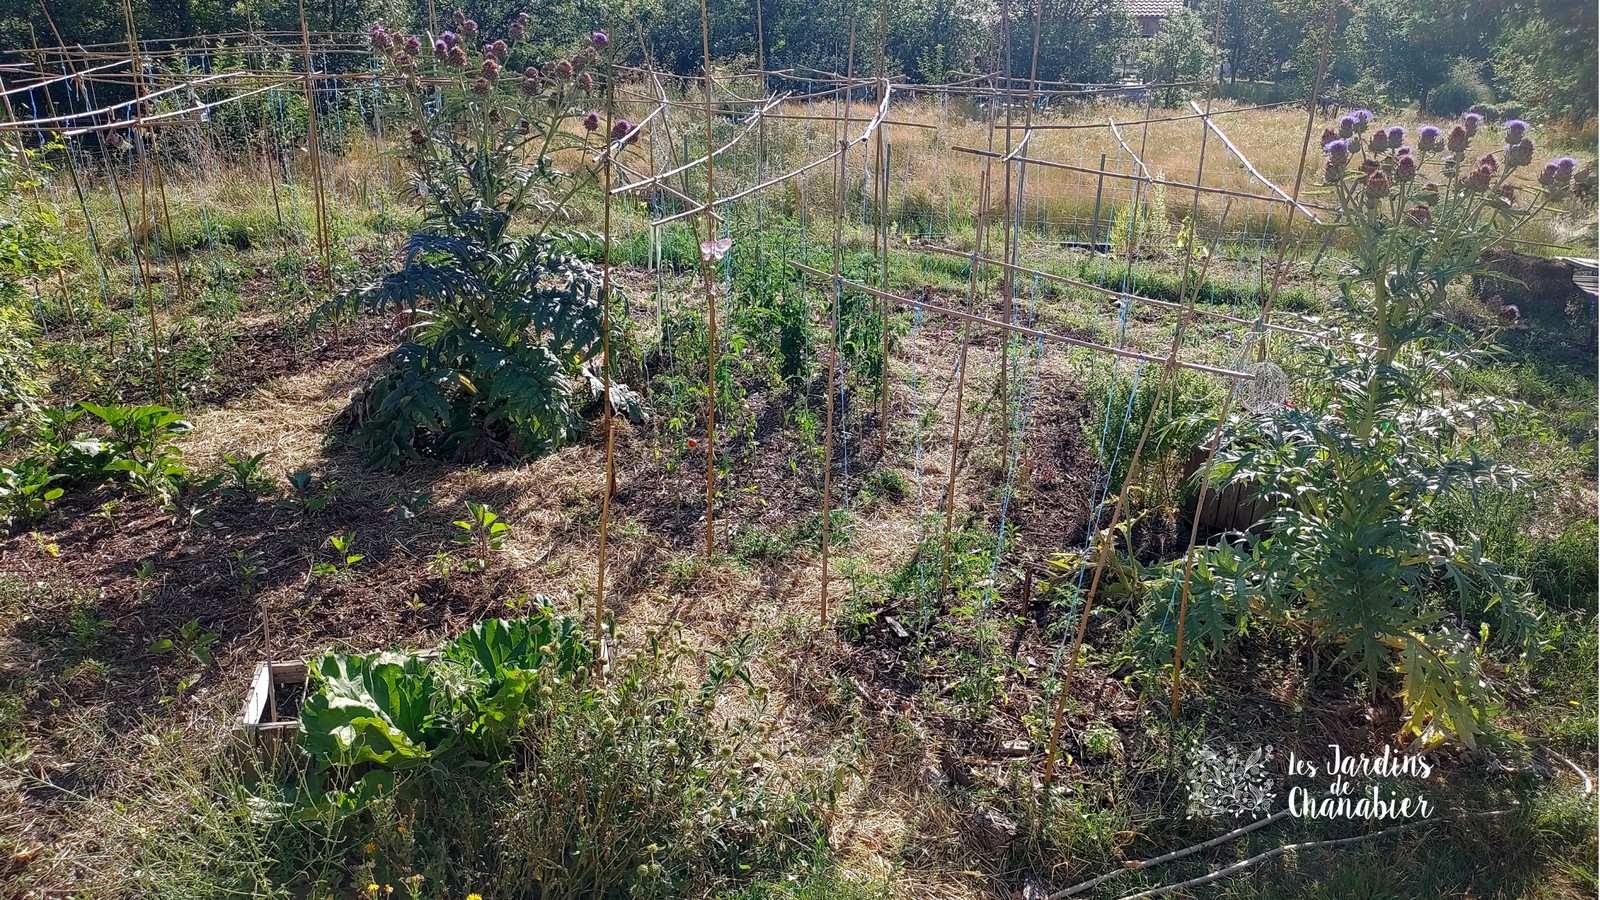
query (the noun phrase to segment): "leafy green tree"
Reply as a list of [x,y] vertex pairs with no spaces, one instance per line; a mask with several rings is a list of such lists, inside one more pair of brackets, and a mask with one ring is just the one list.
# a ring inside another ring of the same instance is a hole
[[[1204,80],[1215,55],[1210,32],[1198,14],[1184,7],[1164,21],[1156,35],[1148,41],[1141,55],[1142,76],[1145,81],[1173,85]],[[1185,88],[1173,86],[1159,91],[1161,102],[1169,108],[1190,92]]]
[[1519,4],[1508,8],[1503,17],[1505,26],[1491,54],[1496,84],[1506,96],[1523,107],[1523,113],[1566,122],[1575,127],[1589,126],[1591,132],[1597,113],[1597,99],[1600,95],[1595,62],[1595,37],[1600,28],[1595,4],[1570,0],[1546,0],[1531,4]]

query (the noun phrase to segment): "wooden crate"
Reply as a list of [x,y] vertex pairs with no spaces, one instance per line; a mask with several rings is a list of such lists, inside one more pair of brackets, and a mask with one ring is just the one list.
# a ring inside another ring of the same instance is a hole
[[[307,665],[302,661],[258,662],[243,708],[239,730],[246,743],[260,754],[266,755],[292,745],[299,728],[298,711],[307,694]],[[280,700],[277,710],[273,710],[273,699]]]

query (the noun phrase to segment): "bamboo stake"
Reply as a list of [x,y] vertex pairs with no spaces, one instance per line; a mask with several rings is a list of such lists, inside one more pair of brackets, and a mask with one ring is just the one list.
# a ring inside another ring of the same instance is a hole
[[[874,251],[881,254],[879,287],[887,289],[888,245],[887,211],[888,197],[888,174],[884,153],[885,129],[880,126],[875,135],[875,172],[877,191],[878,221],[874,231]],[[884,300],[879,303],[882,326],[880,349],[881,363],[879,390],[880,408],[879,457],[884,456],[889,425],[889,302]],[[881,105],[889,93],[886,63],[886,46],[888,23],[888,0],[881,0],[880,7],[879,38],[877,59],[878,99]]]
[[[141,252],[139,240],[132,226],[131,217],[126,203],[113,175],[113,184],[129,232],[130,242],[130,253],[134,256],[145,290],[150,324],[154,372],[161,404],[167,405],[161,356],[159,327],[155,306],[152,281],[147,255]],[[140,68],[139,55],[130,0],[123,0],[130,66],[137,72]],[[143,100],[141,81],[136,80],[134,86],[136,107]],[[144,204],[141,200],[141,217],[145,215]],[[110,163],[108,158],[107,163],[109,171]]]
[[[835,223],[833,249],[832,295],[828,319],[829,337],[829,359],[828,374],[825,384],[824,475],[821,530],[821,574],[819,627],[826,629],[828,621],[828,599],[831,526],[831,487],[832,479],[834,410],[833,387],[838,368],[838,308],[841,289],[843,206],[848,162],[847,145],[843,137],[848,136],[851,118],[851,99],[848,92],[845,96],[842,129],[836,129],[838,166],[834,188]],[[857,25],[852,17],[847,66],[847,79],[853,81],[854,50]]]
[[[702,249],[700,253],[706,300],[708,329],[707,415],[706,542],[705,549],[707,561],[712,557],[714,549],[715,461],[715,413],[717,393],[717,344],[715,290],[709,253]],[[708,152],[705,158],[707,183],[707,199],[704,212],[707,242],[713,240],[714,228],[712,214],[716,201],[714,163],[715,153],[709,152],[713,137],[712,93],[714,86],[709,48],[709,19],[705,0],[700,0],[703,60],[705,74],[704,97],[705,133]]]
[[605,140],[609,142],[602,162],[603,194],[603,246],[601,296],[602,321],[601,360],[603,389],[602,424],[605,437],[605,476],[599,532],[594,632],[596,671],[599,671],[604,620],[608,529],[613,495],[615,491],[614,426],[611,391],[610,320],[610,286],[611,278],[613,193],[609,190],[612,178],[612,154],[626,144],[612,140],[615,105],[614,45],[607,41],[607,83]]
[[[955,500],[955,486],[959,456],[959,439],[967,369],[970,327],[964,326],[958,360],[957,383],[945,501],[945,518],[942,534],[942,567],[941,596],[948,594],[950,586],[949,565],[951,552],[950,537],[952,531]],[[979,201],[974,242],[974,257],[983,252],[987,235],[987,212],[992,171],[991,165],[986,158],[984,169],[980,178]],[[970,266],[967,302],[969,313],[976,305],[978,267],[975,262]],[[992,152],[997,114],[991,103],[988,112],[988,142]]]
[[312,75],[313,61],[304,0],[299,0],[299,14],[306,75],[304,82],[307,104],[309,152],[314,193],[319,248],[323,257],[325,287],[332,292],[332,271],[331,244],[323,186],[318,121]]

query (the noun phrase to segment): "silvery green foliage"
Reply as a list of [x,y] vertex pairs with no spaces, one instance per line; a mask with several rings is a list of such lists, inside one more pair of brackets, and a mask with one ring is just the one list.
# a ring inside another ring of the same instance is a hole
[[1188,818],[1260,816],[1268,812],[1276,796],[1277,783],[1270,770],[1275,750],[1270,744],[1244,754],[1238,747],[1230,745],[1217,749],[1198,744],[1191,751],[1186,779],[1189,789]]

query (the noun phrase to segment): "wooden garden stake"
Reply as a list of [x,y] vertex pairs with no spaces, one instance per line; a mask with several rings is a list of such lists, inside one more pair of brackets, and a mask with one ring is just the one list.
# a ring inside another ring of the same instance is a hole
[[[700,252],[706,299],[708,331],[707,415],[706,558],[710,560],[714,551],[714,508],[716,488],[715,461],[715,412],[717,393],[717,339],[715,294],[710,252],[703,248]],[[705,233],[707,242],[713,241],[715,222],[714,208],[716,200],[714,167],[712,94],[713,80],[709,50],[709,19],[705,0],[700,0],[704,78],[704,104],[706,144],[707,196],[705,207]]]
[[305,71],[304,87],[307,104],[309,157],[311,164],[317,226],[317,237],[324,264],[325,285],[331,293],[332,288],[331,257],[331,238],[328,227],[320,152],[320,143],[313,77],[313,61],[304,0],[299,0],[299,10]]
[[842,130],[836,130],[838,165],[834,189],[835,223],[833,249],[832,294],[828,319],[829,337],[829,356],[828,375],[825,383],[824,474],[821,528],[821,574],[819,627],[826,629],[828,621],[828,600],[831,524],[831,482],[833,455],[834,383],[837,376],[838,309],[841,286],[842,257],[841,252],[844,205],[844,191],[848,161],[847,144],[851,115],[851,98],[849,89],[853,86],[853,71],[856,24],[853,19],[849,44]]
[[605,437],[605,476],[599,532],[596,599],[594,616],[595,672],[600,673],[601,647],[604,623],[604,606],[608,529],[612,498],[615,491],[614,426],[611,391],[611,362],[609,340],[611,326],[609,313],[612,245],[612,217],[613,199],[610,190],[612,178],[612,155],[623,143],[613,139],[615,100],[614,82],[615,78],[614,49],[608,39],[606,61],[607,89],[605,135],[606,149],[602,159],[603,199],[603,249],[601,295],[602,321],[602,339],[601,343],[603,395],[602,420]]

